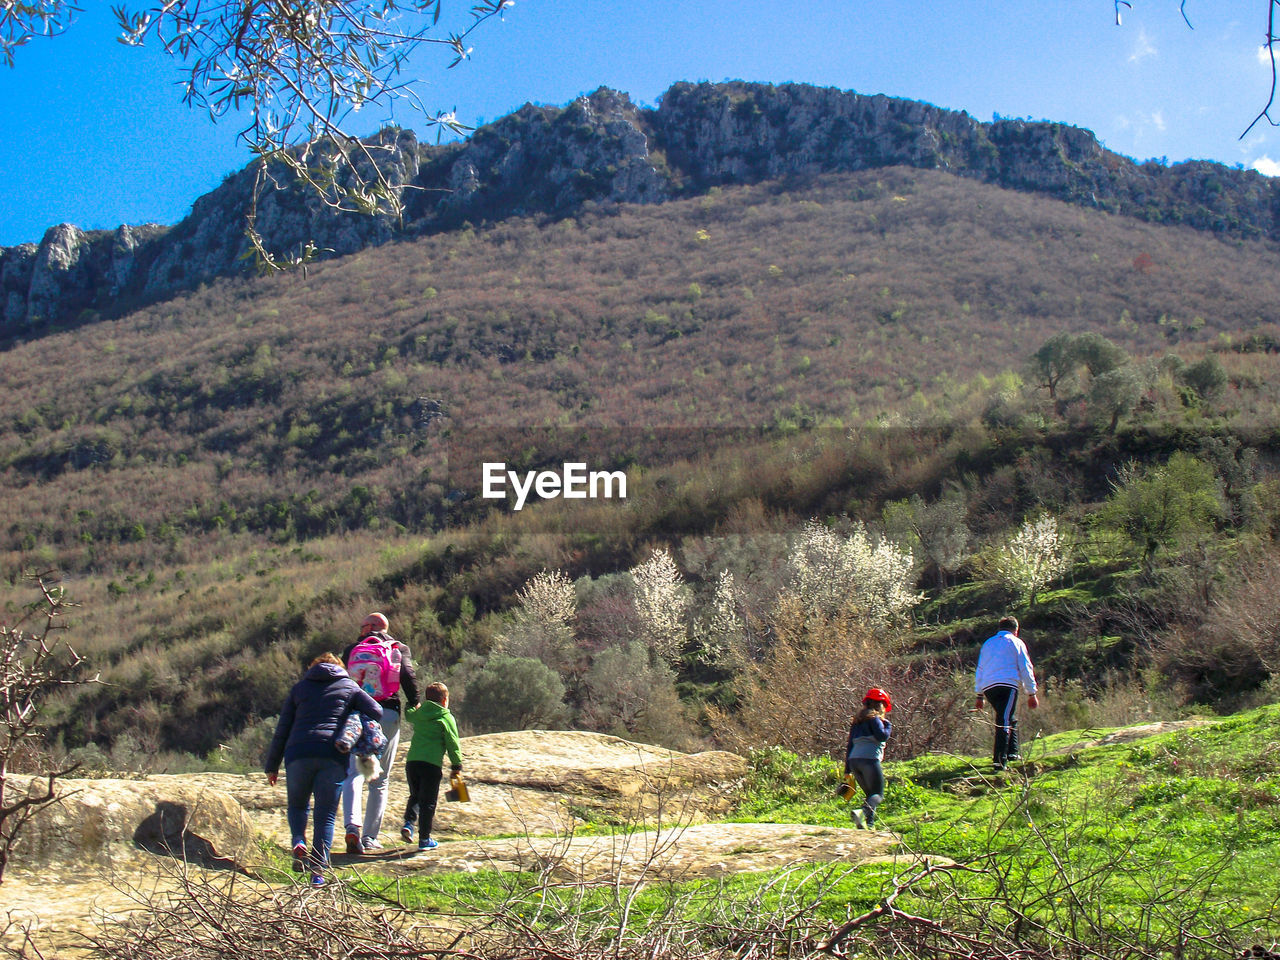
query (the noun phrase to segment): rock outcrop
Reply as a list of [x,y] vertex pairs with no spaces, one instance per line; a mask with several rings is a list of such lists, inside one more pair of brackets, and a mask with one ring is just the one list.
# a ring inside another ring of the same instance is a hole
[[[686,754],[587,732],[524,731],[465,738],[462,746],[472,801],[442,805],[437,819],[439,835],[454,838],[511,834],[561,834],[584,822],[669,826],[703,821],[726,813],[746,772],[746,762],[735,754],[720,751]],[[60,800],[41,809],[25,830],[11,866],[21,870],[45,869],[50,863],[75,863],[114,867],[154,854],[176,853],[203,865],[243,868],[253,863],[256,837],[288,847],[284,780],[272,788],[262,775],[203,773],[151,776],[136,780],[62,780],[56,783]],[[386,831],[392,836],[407,797],[403,749],[392,772]]]
[[[675,84],[655,109],[636,108],[626,94],[603,88],[562,108],[529,105],[480,129],[464,144],[422,145],[410,130],[386,129],[366,142],[367,157],[354,163],[367,174],[373,158],[402,214],[343,213],[283,168],[273,170],[274,185],[257,196],[255,225],[267,249],[284,255],[313,242],[326,257],[342,255],[394,239],[514,216],[569,216],[591,205],[658,203],[724,185],[890,166],[928,168],[1144,219],[1240,236],[1280,238],[1280,190],[1263,175],[1208,162],[1139,164],[1104,149],[1091,132],[1063,124],[1004,119],[988,123],[925,103],[796,84]],[[190,215],[171,229],[152,225],[86,233],[66,224],[52,227],[40,243],[0,249],[0,322],[11,334],[40,324],[79,320],[247,269],[246,215],[253,205],[255,170],[248,167],[196,201]],[[309,161],[324,153],[322,145],[311,145]]]
[[[436,834],[448,838],[534,833],[559,835],[585,822],[644,825],[702,822],[723,815],[731,806],[747,770],[746,761],[736,754],[720,751],[686,754],[595,733],[533,730],[463,738],[462,747],[471,802],[439,804]],[[213,792],[234,797],[261,836],[287,847],[283,784],[270,788],[261,775],[202,774],[150,776],[148,784],[197,784]],[[390,834],[407,799],[403,748],[391,776],[386,829]]]
[[24,828],[11,867],[18,871],[45,870],[71,864],[82,870],[118,869],[151,855],[171,857],[206,867],[241,870],[257,860],[256,829],[240,803],[230,793],[214,788],[197,778],[174,777],[134,780],[59,780],[56,784],[57,800],[43,807]]

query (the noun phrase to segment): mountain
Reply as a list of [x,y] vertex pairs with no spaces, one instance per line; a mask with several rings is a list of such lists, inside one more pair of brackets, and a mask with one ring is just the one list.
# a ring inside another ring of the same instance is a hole
[[[235,175],[177,227],[124,230],[86,246],[68,226],[38,252],[45,278],[17,292],[112,315],[72,326],[10,323],[0,361],[0,610],[25,611],[33,598],[22,571],[56,571],[80,606],[63,622],[102,680],[51,703],[51,735],[70,749],[92,742],[126,756],[253,748],[303,661],[348,642],[351,623],[380,608],[434,677],[500,649],[524,584],[542,571],[563,571],[586,590],[563,680],[577,722],[611,730],[587,684],[627,670],[637,632],[626,571],[668,548],[689,581],[700,618],[726,569],[741,586],[752,623],[771,610],[786,568],[785,543],[811,518],[931,536],[949,552],[920,560],[920,646],[947,673],[999,608],[1015,608],[1040,645],[1036,664],[1092,696],[1115,672],[1164,671],[1172,699],[1238,703],[1264,687],[1273,658],[1232,647],[1236,625],[1211,603],[1220,591],[1250,616],[1276,594],[1251,556],[1277,540],[1276,464],[1280,462],[1280,274],[1268,229],[1190,229],[1267,180],[1212,166],[1220,190],[1191,190],[1197,166],[1140,168],[1102,152],[1082,130],[1011,122],[985,125],[923,105],[800,87],[678,86],[651,112],[603,90],[562,110],[528,107],[456,145],[424,148],[402,131],[381,135],[408,185],[455,184],[449,193],[406,189],[407,223],[336,217],[300,189],[265,195],[258,216],[271,244],[306,235],[342,251],[303,275],[216,276],[236,260],[249,173]],[[626,473],[633,485],[625,502],[542,501],[521,512],[482,496],[464,461],[538,469],[572,460]],[[991,576],[992,557],[1026,520],[1046,512],[1079,533],[1082,552],[1068,578],[1028,604]],[[625,732],[676,745],[691,734],[683,707],[735,696],[732,677],[693,656],[653,690],[670,706],[631,716]],[[1154,535],[1116,494],[1160,479],[1174,452],[1212,508]],[[1048,385],[1028,359],[1052,339],[1090,337],[1095,351]],[[1148,207],[1115,215],[1145,176]]]
[[[412,131],[388,128],[366,142],[405,210],[403,219],[340,213],[281,170],[282,189],[267,191],[258,204],[256,226],[271,251],[295,250],[312,240],[329,256],[341,256],[397,238],[427,235],[474,223],[524,216],[563,218],[597,206],[658,203],[705,194],[710,188],[896,166],[931,169],[1143,220],[1245,238],[1280,238],[1280,188],[1258,173],[1207,162],[1140,164],[1104,149],[1089,131],[1057,123],[1003,119],[990,123],[920,102],[796,84],[780,85],[739,83],[674,85],[655,109],[636,108],[625,94],[603,88],[562,108],[529,105],[476,131],[466,142],[443,145],[420,144]],[[150,225],[86,232],[66,223],[51,228],[40,243],[0,249],[0,330],[13,334],[48,323],[83,322],[247,269],[244,229],[256,172],[245,168],[196,201],[190,215],[172,228]]]

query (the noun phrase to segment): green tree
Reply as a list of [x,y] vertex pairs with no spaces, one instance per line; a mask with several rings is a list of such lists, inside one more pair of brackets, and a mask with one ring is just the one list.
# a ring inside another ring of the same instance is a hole
[[1210,532],[1215,521],[1222,516],[1224,507],[1217,477],[1212,466],[1180,450],[1165,463],[1140,472],[1131,466],[1125,469],[1115,483],[1112,495],[1100,512],[1100,520],[1124,533],[1140,551],[1144,564],[1149,565],[1159,550],[1180,545]]
[[663,662],[653,662],[645,643],[634,641],[627,644],[609,647],[597,653],[583,680],[587,698],[579,721],[586,727],[615,735],[675,746],[687,736],[680,703],[675,687],[675,673]]
[[1079,365],[1079,360],[1074,348],[1075,338],[1070,333],[1062,332],[1051,337],[1031,356],[1031,368],[1039,386],[1046,388],[1051,400],[1058,402],[1058,387],[1064,378],[1075,372]]
[[1102,335],[1092,331],[1086,331],[1075,338],[1071,348],[1079,364],[1087,368],[1091,376],[1096,378],[1119,368],[1128,361],[1128,354],[1125,350]]
[[1090,410],[1101,420],[1108,423],[1108,432],[1114,433],[1122,416],[1130,412],[1135,407],[1142,395],[1144,385],[1140,376],[1130,364],[1115,368],[1095,377],[1090,385],[1088,401]]
[[1230,381],[1226,370],[1217,356],[1210,354],[1199,361],[1184,368],[1180,374],[1182,380],[1203,400],[1209,400],[1216,396]]
[[908,500],[886,504],[883,520],[886,536],[902,548],[911,550],[919,562],[933,566],[940,586],[945,585],[947,576],[957,570],[968,556],[972,536],[967,520],[967,505],[963,491],[953,487],[935,502],[927,503],[917,493]]
[[463,718],[479,733],[552,727],[567,721],[568,711],[564,702],[565,686],[555,670],[535,659],[497,655],[492,657],[469,678],[460,710]]

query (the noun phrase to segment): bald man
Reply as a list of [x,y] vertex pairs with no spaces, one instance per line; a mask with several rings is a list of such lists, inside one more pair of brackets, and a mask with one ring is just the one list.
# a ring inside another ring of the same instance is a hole
[[347,854],[376,853],[382,849],[378,836],[386,807],[390,774],[399,744],[402,694],[408,706],[415,706],[421,701],[409,648],[389,635],[389,620],[379,611],[367,615],[362,622],[359,639],[344,650],[342,660],[350,670],[352,654],[357,647],[372,641],[383,645],[392,663],[398,661],[399,690],[389,696],[374,698],[383,709],[381,725],[388,742],[380,755],[382,771],[379,777],[368,782],[367,800],[362,814],[362,790],[365,778],[357,771],[353,754],[343,787],[342,798],[346,834],[345,839]]

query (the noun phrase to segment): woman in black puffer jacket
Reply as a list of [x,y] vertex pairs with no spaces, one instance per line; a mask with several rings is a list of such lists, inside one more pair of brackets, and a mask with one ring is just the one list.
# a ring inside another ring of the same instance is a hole
[[[340,660],[330,652],[317,657],[287,697],[264,762],[269,782],[275,785],[282,759],[286,770],[287,812],[295,870],[301,872],[309,866],[314,887],[324,884],[323,870],[327,868],[341,789],[347,773],[348,757],[334,745],[348,715],[355,710],[374,721],[382,718],[382,708],[349,677]],[[314,799],[314,821],[311,852],[308,858],[306,835],[308,812]]]

